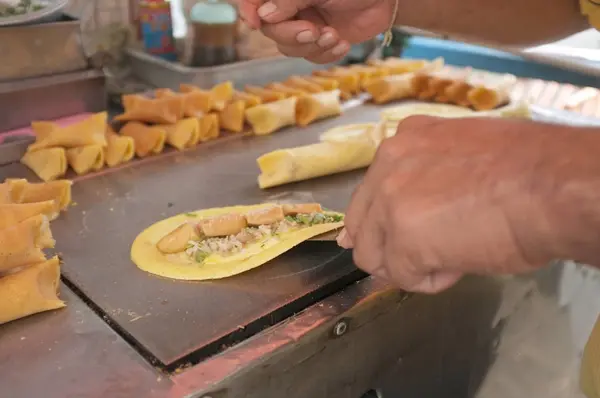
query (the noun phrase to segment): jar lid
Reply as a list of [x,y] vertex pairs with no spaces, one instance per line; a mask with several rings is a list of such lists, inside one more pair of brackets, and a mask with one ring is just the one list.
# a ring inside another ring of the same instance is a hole
[[236,23],[237,19],[237,12],[234,6],[226,2],[218,0],[207,0],[196,3],[192,8],[190,12],[190,21],[211,24],[227,24]]

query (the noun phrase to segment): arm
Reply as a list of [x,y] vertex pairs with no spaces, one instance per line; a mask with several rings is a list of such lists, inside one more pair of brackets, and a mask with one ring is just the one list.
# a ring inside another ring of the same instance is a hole
[[403,0],[399,0],[396,24],[403,25],[448,35],[452,35],[466,40],[503,45],[535,45],[560,39],[583,30],[589,27],[587,20],[579,11],[579,0]]

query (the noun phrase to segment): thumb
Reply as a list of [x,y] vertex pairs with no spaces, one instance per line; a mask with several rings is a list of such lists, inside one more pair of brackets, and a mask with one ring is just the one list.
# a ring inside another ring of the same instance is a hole
[[319,0],[271,0],[266,2],[260,7],[258,9],[258,16],[264,21],[268,23],[278,23],[292,18],[299,12],[316,4]]

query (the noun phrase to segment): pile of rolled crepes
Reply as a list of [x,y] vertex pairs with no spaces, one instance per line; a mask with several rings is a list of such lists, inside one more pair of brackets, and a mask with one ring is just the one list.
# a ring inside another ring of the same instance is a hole
[[47,258],[43,250],[54,248],[55,242],[50,229],[50,221],[56,219],[60,213],[66,209],[71,199],[71,181],[61,180],[45,183],[31,183],[23,179],[7,179],[4,183],[0,183],[0,324],[38,313],[64,307],[65,303],[58,297],[60,278],[60,266],[58,257]]
[[29,146],[21,161],[33,171],[44,181],[52,181],[65,175],[69,166],[79,175],[102,169],[106,165],[110,167],[131,160],[134,154],[134,142],[133,138],[117,135],[107,125],[107,114],[103,112],[91,116],[80,122],[64,127],[52,122],[32,122],[31,126],[35,136],[35,142]]

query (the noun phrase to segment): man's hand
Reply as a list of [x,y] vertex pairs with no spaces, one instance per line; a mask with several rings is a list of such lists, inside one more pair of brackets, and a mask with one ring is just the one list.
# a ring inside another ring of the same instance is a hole
[[296,57],[303,57],[315,63],[329,63],[341,58],[350,50],[350,43],[359,43],[367,40],[386,30],[393,18],[394,0],[273,0],[265,2],[261,0],[237,0],[242,18],[252,28],[260,28],[266,36],[274,40],[283,54]]
[[[575,253],[571,249],[590,238],[590,232],[599,227],[592,219],[593,210],[581,200],[600,177],[600,161],[593,152],[599,148],[597,135],[585,130],[530,122],[480,118],[464,119],[445,119],[417,116],[405,120],[399,126],[397,135],[383,143],[363,182],[354,194],[346,216],[346,230],[340,235],[340,245],[354,249],[354,259],[357,265],[369,273],[391,280],[400,287],[410,291],[433,293],[446,289],[467,273],[518,273],[535,269],[558,257],[591,254],[581,244]],[[582,227],[587,222],[596,225],[587,231]]]

